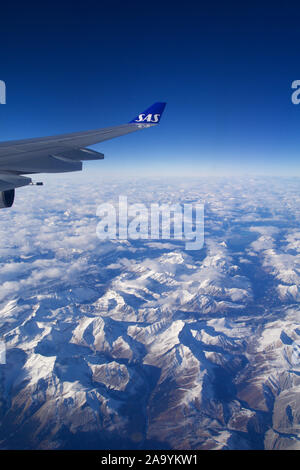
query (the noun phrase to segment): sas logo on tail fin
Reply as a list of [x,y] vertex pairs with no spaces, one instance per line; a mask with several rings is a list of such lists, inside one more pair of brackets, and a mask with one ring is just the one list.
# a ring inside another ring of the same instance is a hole
[[166,105],[167,104],[162,102],[159,102],[155,103],[137,116],[129,123],[149,123],[158,124],[160,121],[163,112]]
[[[136,122],[150,122],[155,123],[159,122],[160,114],[140,114],[139,115],[135,121]],[[152,117],[153,115],[153,119]]]

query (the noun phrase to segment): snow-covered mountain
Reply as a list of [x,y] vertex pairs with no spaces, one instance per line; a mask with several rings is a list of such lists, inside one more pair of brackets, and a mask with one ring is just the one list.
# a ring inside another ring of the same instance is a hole
[[[300,267],[299,196],[300,180],[191,180],[184,185],[178,181],[169,181],[167,189],[161,181],[109,182],[97,187],[94,176],[84,184],[64,183],[59,194],[50,191],[57,186],[51,180],[32,202],[32,188],[25,188],[24,195],[10,212],[1,213],[0,336],[6,347],[6,364],[0,364],[0,448],[5,449],[25,448],[46,449],[96,448],[255,449],[300,449],[300,368],[299,285]],[[96,236],[96,207],[100,202],[116,200],[120,194],[128,195],[132,202],[178,202],[199,201],[205,203],[205,245],[201,250],[187,251],[183,242],[172,240],[99,241]]]

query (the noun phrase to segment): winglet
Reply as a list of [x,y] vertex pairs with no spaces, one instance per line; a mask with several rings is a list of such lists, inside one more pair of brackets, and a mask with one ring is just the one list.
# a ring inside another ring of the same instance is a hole
[[165,109],[166,103],[162,102],[156,102],[151,106],[132,120],[131,119],[130,123],[148,123],[157,124],[159,123],[164,110]]

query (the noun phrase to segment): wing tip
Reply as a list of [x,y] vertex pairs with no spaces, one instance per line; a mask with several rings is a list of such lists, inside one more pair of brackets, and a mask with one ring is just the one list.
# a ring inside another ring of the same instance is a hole
[[130,121],[130,123],[141,123],[158,124],[164,111],[165,107],[167,103],[165,102],[156,102],[144,111],[136,116],[133,120]]

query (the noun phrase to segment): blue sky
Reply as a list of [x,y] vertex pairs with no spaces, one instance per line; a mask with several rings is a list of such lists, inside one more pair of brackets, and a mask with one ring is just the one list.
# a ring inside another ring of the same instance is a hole
[[45,2],[40,9],[29,2],[14,10],[1,6],[0,33],[0,79],[7,83],[7,105],[0,105],[0,140],[48,135],[107,126],[127,122],[155,101],[167,101],[168,105],[160,127],[101,144],[95,147],[106,154],[106,160],[97,163],[97,168],[105,174],[118,172],[132,176],[143,174],[173,174],[177,175],[251,173],[285,175],[300,175],[300,105],[296,106],[291,103],[291,82],[300,78],[300,7],[266,2],[253,2],[239,6],[232,2],[217,2],[211,7],[194,1],[178,2],[144,2],[132,0],[128,2],[110,1],[94,2],[88,1],[81,5],[70,2]]

